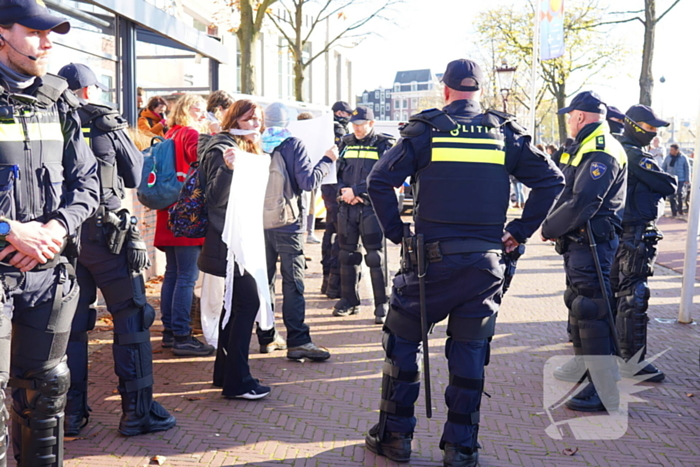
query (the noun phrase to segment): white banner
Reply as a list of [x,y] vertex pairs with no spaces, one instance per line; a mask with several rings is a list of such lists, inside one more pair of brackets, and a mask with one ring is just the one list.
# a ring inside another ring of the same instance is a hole
[[[287,127],[291,134],[304,142],[309,156],[314,166],[324,155],[325,151],[334,146],[333,119],[332,114],[328,113],[312,119],[290,121]],[[333,184],[337,183],[336,170],[336,166],[334,161],[331,172],[323,179],[322,184]]]

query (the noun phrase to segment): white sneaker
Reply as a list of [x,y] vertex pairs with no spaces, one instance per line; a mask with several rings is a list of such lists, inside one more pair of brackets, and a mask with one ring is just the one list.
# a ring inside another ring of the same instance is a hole
[[321,240],[319,239],[312,233],[307,235],[306,242],[308,244],[317,244],[321,243]]

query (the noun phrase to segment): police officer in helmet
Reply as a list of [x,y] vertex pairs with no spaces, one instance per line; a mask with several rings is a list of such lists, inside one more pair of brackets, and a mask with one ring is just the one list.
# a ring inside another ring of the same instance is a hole
[[[532,145],[530,137],[511,115],[495,111],[482,112],[479,99],[486,82],[480,67],[473,61],[461,59],[449,63],[443,78],[445,105],[444,110],[431,109],[411,117],[398,142],[374,167],[368,179],[368,191],[387,238],[395,243],[402,241],[404,230],[393,188],[400,186],[407,177],[412,177],[415,196],[415,231],[424,237],[426,245],[425,304],[428,325],[449,318],[445,353],[449,363],[450,381],[445,394],[449,415],[439,444],[444,453],[444,465],[463,467],[478,465],[479,406],[484,386],[484,368],[489,360],[489,348],[501,299],[505,267],[502,253],[513,251],[536,231],[563,187],[563,176],[550,160]],[[420,389],[418,355],[421,350],[420,281],[415,267],[408,265],[394,279],[389,311],[384,328],[383,345],[385,353],[379,423],[370,429],[365,442],[370,451],[401,463],[410,460],[412,438],[416,422],[414,407]],[[532,189],[521,217],[506,224],[510,190],[509,174]]]
[[388,149],[394,145],[395,141],[390,135],[374,132],[374,114],[371,108],[359,105],[353,112],[350,121],[352,128],[352,133],[343,137],[340,146],[341,156],[338,160],[338,192],[340,204],[338,215],[338,234],[341,289],[341,299],[334,305],[333,316],[355,315],[359,312],[360,299],[359,295],[360,265],[362,261],[362,254],[360,250],[360,238],[365,251],[365,263],[369,267],[374,299],[375,324],[383,324],[386,314],[387,298],[382,256],[384,237],[367,192],[367,178],[372,168]]
[[75,240],[80,227],[95,211],[99,202],[99,184],[96,173],[96,161],[82,137],[76,109],[79,103],[62,78],[46,73],[52,46],[52,33],[66,34],[71,26],[64,19],[52,16],[40,0],[0,0],[0,183],[5,187],[0,194],[0,276],[3,310],[0,314],[0,466],[6,466],[9,417],[5,407],[5,388],[9,385],[12,391],[12,414],[11,431],[14,455],[19,466],[61,466],[63,462],[63,428],[64,408],[70,377],[65,355],[71,324],[78,300],[78,285],[69,259],[75,259]]
[[616,322],[620,343],[621,357],[630,363],[620,370],[624,376],[640,375],[645,377],[645,381],[656,382],[662,381],[666,375],[651,363],[644,362],[647,340],[647,311],[650,294],[647,278],[652,275],[657,252],[656,244],[664,237],[655,224],[665,208],[664,197],[673,195],[677,188],[677,179],[663,171],[650,153],[645,150],[657,134],[658,127],[668,127],[669,123],[657,117],[652,109],[643,105],[632,105],[624,116],[624,132],[620,140],[628,158],[627,198],[622,223],[623,230],[611,274],[611,283],[617,299],[617,309]]
[[98,174],[100,181],[100,205],[95,215],[84,223],[81,230],[81,249],[76,270],[80,291],[80,295],[67,350],[68,364],[71,374],[71,384],[67,398],[65,425],[65,435],[76,436],[89,420],[89,409],[87,402],[88,366],[87,331],[94,328],[96,310],[90,306],[96,301],[97,287],[101,291],[114,322],[113,354],[123,412],[118,431],[126,436],[165,430],[175,426],[175,420],[152,396],[152,353],[148,329],[155,317],[155,310],[146,302],[144,281],[141,271],[150,265],[144,241],[140,237],[134,217],[125,209],[121,209],[121,200],[125,195],[124,188],[135,188],[140,181],[143,157],[126,132],[128,123],[119,113],[107,106],[99,104],[98,92],[106,90],[89,67],[79,63],[72,63],[61,68],[59,75],[65,78],[80,102],[79,113],[83,134],[98,161]]
[[[569,321],[575,358],[555,370],[554,375],[557,379],[578,382],[587,371],[590,384],[565,403],[568,408],[579,411],[616,411],[619,405],[618,374],[611,312],[612,296],[610,281],[610,270],[618,244],[618,234],[621,229],[627,182],[627,157],[622,147],[612,134],[606,120],[607,106],[595,92],[585,91],[575,96],[570,105],[559,110],[560,114],[568,113],[568,126],[573,142],[560,157],[559,166],[566,179],[566,188],[543,224],[542,235],[544,239],[556,239],[558,253],[563,255],[567,282],[564,301],[569,311]],[[597,261],[594,257],[589,233],[594,238]]]

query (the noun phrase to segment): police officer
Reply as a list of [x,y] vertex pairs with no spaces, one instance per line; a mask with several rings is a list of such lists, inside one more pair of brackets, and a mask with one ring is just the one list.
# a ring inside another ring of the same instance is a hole
[[67,353],[71,377],[71,384],[67,398],[65,425],[65,435],[76,436],[89,420],[89,408],[87,402],[88,368],[88,330],[94,329],[96,310],[91,306],[96,300],[96,289],[100,288],[114,322],[113,354],[123,412],[118,431],[126,436],[165,430],[175,426],[175,420],[152,396],[152,355],[149,328],[155,317],[155,310],[146,302],[144,281],[141,271],[150,265],[145,245],[138,232],[136,221],[120,204],[125,194],[124,188],[135,188],[140,180],[143,157],[126,133],[128,122],[110,107],[96,103],[99,90],[105,90],[89,66],[72,63],[61,68],[59,75],[65,78],[80,102],[79,114],[83,133],[98,162],[98,176],[100,180],[100,205],[95,215],[85,222],[81,230],[81,249],[76,270],[80,289],[80,298],[72,326]]
[[620,140],[622,136],[624,128],[624,123],[625,115],[617,107],[609,105],[607,109],[606,119],[610,128],[610,132],[616,139]]
[[660,382],[666,376],[651,363],[636,364],[644,361],[647,339],[647,311],[650,294],[647,278],[652,275],[657,252],[656,245],[663,237],[656,225],[656,220],[662,215],[665,205],[664,198],[676,192],[677,184],[676,178],[662,171],[652,155],[645,150],[656,135],[658,128],[668,126],[668,122],[658,118],[650,107],[635,104],[628,110],[624,119],[624,132],[620,141],[628,156],[628,175],[626,203],[622,223],[623,231],[611,273],[611,280],[617,301],[616,323],[620,342],[621,357],[627,361],[639,353],[631,365],[623,365],[621,373],[626,376],[633,376],[636,371],[645,377],[645,381]]
[[[486,82],[480,67],[473,61],[461,59],[449,63],[443,77],[446,106],[443,110],[431,109],[411,117],[398,143],[374,167],[368,179],[368,190],[386,237],[395,243],[402,241],[403,228],[393,188],[398,187],[411,175],[415,192],[415,231],[425,237],[429,262],[424,280],[427,322],[433,324],[449,317],[445,354],[449,361],[450,382],[445,393],[448,415],[440,443],[446,466],[475,466],[478,462],[479,407],[484,385],[484,366],[488,363],[490,341],[494,333],[496,316],[501,301],[504,272],[503,249],[510,253],[536,231],[563,186],[563,177],[551,161],[531,144],[531,139],[510,115],[494,111],[482,112],[479,99]],[[369,430],[365,443],[370,451],[397,461],[409,461],[415,424],[414,407],[420,388],[417,353],[421,350],[419,280],[415,268],[407,267],[395,276],[389,311],[384,328],[383,345],[386,353],[380,409],[380,422]],[[510,193],[509,173],[532,189],[521,217],[505,225]]]
[[361,238],[365,251],[365,262],[369,268],[374,298],[376,324],[384,324],[387,308],[387,298],[382,257],[384,237],[368,195],[366,179],[374,165],[395,142],[391,136],[374,132],[374,115],[371,107],[359,106],[353,112],[351,117],[352,133],[343,137],[340,146],[341,156],[338,162],[338,191],[340,203],[338,217],[338,233],[341,286],[341,299],[334,305],[333,316],[347,316],[359,313],[360,298],[359,293],[360,267],[362,259],[359,242]]
[[[570,105],[559,110],[559,114],[568,114],[568,129],[574,140],[560,159],[559,166],[566,179],[566,188],[542,226],[542,237],[548,239],[556,239],[558,252],[564,256],[564,265],[567,277],[567,288],[563,298],[568,309],[572,341],[576,358],[554,371],[555,378],[577,382],[587,368],[591,382],[577,395],[566,402],[566,406],[573,410],[586,411],[616,410],[620,401],[616,381],[619,377],[615,358],[608,305],[612,303],[610,283],[610,270],[618,244],[618,233],[621,229],[622,213],[624,207],[627,173],[627,156],[619,143],[611,134],[606,119],[607,107],[595,92],[585,91],[575,96]],[[602,272],[605,294],[603,294],[588,237],[588,226],[591,227]],[[583,356],[593,357],[586,361]]]
[[[338,188],[337,184],[325,184],[320,187],[326,211],[326,220],[324,233],[321,246],[322,254],[323,279],[321,292],[331,298],[340,298],[340,274],[338,258],[339,249],[337,237],[337,225],[338,205],[337,194]],[[343,101],[337,101],[332,107],[334,122],[334,143],[340,148],[342,139],[348,132],[349,119],[353,110],[348,103]]]
[[77,280],[67,257],[69,249],[82,223],[96,211],[99,198],[95,159],[81,136],[79,120],[75,110],[79,103],[62,78],[46,74],[52,43],[51,32],[66,34],[71,26],[64,19],[52,16],[42,2],[34,0],[0,0],[0,183],[3,188],[0,192],[0,274],[3,308],[0,318],[0,466],[6,466],[8,417],[5,407],[5,386],[12,387],[12,438],[14,454],[19,466],[61,466],[63,459],[63,429],[64,407],[70,380],[65,351],[78,298]]

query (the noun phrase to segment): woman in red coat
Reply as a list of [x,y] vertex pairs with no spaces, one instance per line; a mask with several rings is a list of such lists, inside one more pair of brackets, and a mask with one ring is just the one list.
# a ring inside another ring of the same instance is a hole
[[[156,228],[154,246],[165,252],[166,258],[166,268],[161,290],[161,314],[164,328],[162,346],[167,348],[171,347],[174,354],[180,356],[205,356],[214,353],[214,347],[201,342],[191,335],[190,314],[194,287],[199,273],[197,262],[204,240],[181,237],[175,237],[168,227],[168,208],[157,211]],[[166,134],[166,138],[175,140],[176,168],[179,180],[184,181],[191,163],[197,160],[197,146],[201,127],[206,117],[206,104],[201,97],[191,94],[185,94],[177,102],[168,119],[169,130]]]

